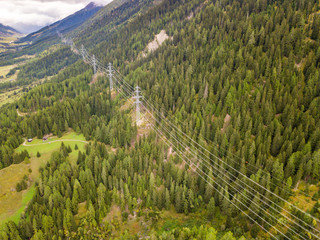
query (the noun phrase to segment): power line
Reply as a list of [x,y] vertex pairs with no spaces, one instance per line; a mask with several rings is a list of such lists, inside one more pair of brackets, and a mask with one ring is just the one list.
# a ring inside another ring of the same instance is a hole
[[[258,225],[262,229],[267,233],[273,237],[275,239],[277,239],[273,234],[255,220],[248,214],[245,212],[241,210],[241,208],[231,201],[231,200],[224,196],[225,195],[221,192],[198,172],[196,170],[196,172],[198,175],[200,177],[212,187],[216,191],[224,198],[230,203],[236,207],[237,208],[250,219]],[[192,166],[184,159],[186,158],[182,158],[181,155],[183,156],[186,157],[183,153],[181,154],[181,151],[177,149],[176,150],[178,155],[181,160],[190,167]],[[161,139],[161,133],[158,132],[158,129],[157,131],[155,126],[153,129],[160,137]],[[255,215],[265,221],[265,220],[258,215],[258,214],[251,210],[248,211],[250,211]],[[245,205],[243,203],[238,200],[241,205]],[[270,223],[266,222],[266,223],[272,227],[273,227]],[[164,141],[170,148],[171,145],[166,143],[166,141]],[[217,185],[222,189],[224,188],[218,184]],[[153,124],[149,122],[152,127],[153,125]],[[282,231],[276,230],[280,232]],[[167,141],[170,142],[168,139]],[[197,167],[196,168],[199,170]],[[203,172],[202,169],[201,171]],[[282,234],[285,236],[283,233]],[[205,176],[205,173],[204,174]]]
[[[212,159],[205,154],[199,149],[201,148],[210,155],[225,164],[231,169],[237,172],[245,178],[252,182],[252,183],[268,192],[284,202],[295,208],[299,211],[319,222],[318,219],[303,211],[299,208],[290,203],[281,197],[275,194],[271,191],[258,183],[249,178],[245,175],[209,151],[191,138],[169,121],[167,122],[163,115],[146,99],[143,96],[142,102],[140,100],[141,97],[139,88],[136,88],[136,94],[137,95],[133,96],[136,100],[136,119],[139,120],[140,118],[140,103],[144,102],[158,115],[162,122],[164,122],[174,130],[179,136],[189,140],[193,148],[197,149],[198,152],[204,156],[209,159],[209,162],[202,157],[196,153],[195,154],[191,147],[190,149],[193,153],[193,155],[197,160],[199,156],[204,162],[199,161],[203,165],[217,168],[216,166],[211,164]],[[119,89],[124,95],[132,97],[133,93],[132,95],[130,91],[134,90],[132,86],[127,83],[124,79],[123,75],[116,70],[117,69],[112,68],[114,72],[110,78],[110,87],[113,78],[119,85]],[[96,67],[98,67],[98,71],[110,73],[111,69],[111,65],[109,63],[109,68],[107,69],[93,56],[93,61],[91,61],[87,51],[82,47],[81,52],[83,59],[92,64],[94,68],[94,74],[97,70]],[[303,220],[297,218],[297,217],[278,205],[274,201],[273,203],[277,206],[298,220],[302,222],[314,230],[318,232],[318,230],[314,228]],[[306,229],[298,223],[292,222],[297,226],[304,229],[309,233],[317,238],[318,236]],[[247,185],[255,192],[256,192],[261,196],[272,202],[272,200],[267,198],[257,190]],[[73,42],[69,41],[69,43],[73,49],[79,53]],[[246,183],[241,180],[241,178],[235,176],[229,171],[225,169],[228,173],[241,181],[246,184]],[[180,141],[176,139],[176,142],[183,146],[189,146]],[[147,110],[151,115],[157,122],[161,127],[161,123]],[[301,237],[301,235],[289,227],[288,230],[292,231]],[[279,211],[280,215],[284,216],[290,221],[293,220],[284,215]],[[262,206],[258,205],[258,208],[267,211]],[[170,131],[166,128],[167,129],[166,133],[172,135]],[[227,186],[231,185],[231,183],[226,182]],[[258,200],[262,201],[266,204],[268,204],[261,199]],[[223,180],[220,175],[219,173],[218,176]],[[228,177],[232,182],[232,180],[228,175]],[[270,216],[274,218],[274,216],[269,214]],[[238,193],[241,191],[237,189]],[[253,194],[250,190],[249,193]],[[123,89],[120,89],[122,85]],[[196,168],[198,166],[195,164]],[[280,232],[277,228],[276,230]],[[269,224],[270,226],[275,227]],[[288,227],[287,225],[284,226]]]
[[[185,139],[189,139],[192,142],[197,145],[209,154],[221,161],[240,174],[251,181],[253,180],[247,177],[247,176],[235,169],[227,163],[223,161],[223,160],[212,153],[205,148],[187,135],[184,132],[169,121],[167,121],[161,113],[145,98],[142,99],[155,111],[158,116],[162,117],[163,121],[169,125],[178,132],[178,131],[182,134],[183,134]],[[266,190],[272,194],[277,197],[281,200],[285,202],[291,206],[302,212],[306,214],[304,211],[287,201],[281,197],[268,190],[264,188],[264,190]],[[307,214],[315,220],[319,222],[320,222],[320,220],[316,218],[315,218],[309,214]],[[318,229],[317,231],[319,232]],[[194,144],[193,146],[195,146]]]
[[[264,211],[270,216],[277,222],[277,220],[274,216],[267,212],[266,211],[265,209],[264,209],[260,206],[258,204],[254,203],[260,210],[262,208],[262,211]],[[303,238],[301,239],[305,239],[305,238],[295,231],[291,229],[290,230],[290,231],[294,231],[293,232],[301,237]],[[230,186],[235,189],[233,186],[228,183],[226,184],[229,186]],[[143,107],[147,110],[145,111],[148,111],[151,116],[153,115],[145,108],[145,106]],[[240,193],[240,195],[244,196],[243,195],[243,194]],[[247,200],[251,201],[250,200],[250,199],[247,198]],[[250,195],[254,195],[250,192],[248,192],[252,194]],[[285,227],[288,227],[286,224]],[[265,201],[264,203],[266,204]],[[224,180],[223,178],[222,180]],[[239,190],[238,191],[239,193]],[[278,229],[277,230],[278,232]]]
[[[255,203],[254,203],[260,210],[264,211],[270,216],[277,222],[277,219],[272,215],[265,211],[267,210],[263,208]],[[303,238],[301,239],[306,239],[298,233],[292,229],[288,229],[297,235],[299,235],[299,236]],[[231,188],[235,189],[233,186],[228,183],[227,184],[227,185],[233,187]],[[153,117],[151,113],[145,108],[145,106],[143,107],[147,110],[145,111],[148,111],[151,116]],[[265,205],[266,204],[267,204],[266,202],[260,199],[260,201],[263,201]],[[253,193],[249,192],[252,196],[254,196]],[[243,194],[241,193],[239,194],[243,196]],[[251,201],[250,200],[250,199],[247,198],[247,200]],[[286,224],[285,227],[288,227]],[[176,141],[178,142],[177,138]],[[293,221],[290,219],[289,219],[289,220]],[[220,175],[219,177],[221,178]],[[222,180],[224,180],[223,178]],[[207,168],[207,165],[206,166]],[[239,190],[238,191],[239,193]]]
[[[277,211],[277,209],[273,208],[275,210],[281,215],[293,223],[293,224],[298,225],[306,231],[309,232],[308,230],[296,222],[293,222],[292,219],[291,219],[284,215],[282,215],[280,211]],[[301,221],[301,219],[299,219],[295,216],[289,212],[284,209],[280,206],[276,204],[278,207],[284,210],[293,217],[297,219],[299,221]],[[254,191],[258,192],[262,197],[266,198],[265,196],[258,191],[257,191],[251,187],[249,188],[252,189]],[[312,226],[308,224],[306,224],[310,227],[317,231],[318,231],[318,230],[312,227]],[[292,230],[293,231],[297,234],[299,235],[296,231]],[[262,186],[258,183],[255,184],[257,184],[261,187]],[[260,199],[260,201],[263,201],[266,205],[266,201],[265,203],[264,201]],[[270,201],[272,200],[268,199],[266,200]],[[162,117],[161,114],[160,117]],[[219,159],[219,160],[223,161],[220,159]],[[235,177],[234,174],[233,176]],[[297,230],[296,227],[295,229]],[[249,186],[248,184],[247,186]],[[267,188],[266,190],[268,190]],[[314,236],[316,236],[315,234]]]
[[[242,160],[241,158],[230,151],[227,150],[217,143],[211,140],[210,140],[204,136],[200,136],[207,141],[216,144],[209,145],[212,146],[221,154],[234,163],[237,164],[237,162],[226,154],[226,153],[222,152],[225,151],[229,153],[234,157],[240,160]],[[286,192],[287,193],[291,194],[291,192],[287,189],[281,186],[276,184],[271,181],[270,184]],[[268,173],[263,169],[259,168],[249,162],[245,164],[254,168],[257,170],[261,170],[265,173]],[[284,184],[286,184],[287,183],[280,179],[275,176],[272,176],[272,179],[276,180]],[[306,203],[308,203],[306,200],[298,196],[295,197]],[[245,169],[249,171],[253,174],[257,174],[252,169],[248,168]],[[308,193],[304,193],[304,195],[305,195],[311,198],[311,197]],[[191,129],[189,130],[193,133],[195,133],[195,131]],[[181,124],[181,120],[177,119],[175,120],[179,121]],[[315,220],[319,222],[320,220]],[[219,148],[216,146],[219,145]],[[224,151],[219,150],[221,149]],[[118,71],[117,72],[120,74]]]
[[[201,158],[200,159],[204,161],[204,162],[200,162],[207,168],[213,167],[214,168],[218,171],[219,171],[215,165],[211,165],[211,164],[196,153],[190,148],[191,154],[197,159]],[[246,196],[241,193],[239,194],[241,195],[254,204],[261,210],[263,211],[270,216],[277,222],[277,219],[272,215],[262,206],[259,205],[253,202]],[[188,146],[179,141],[176,137],[172,135],[172,132],[166,128],[165,129],[166,133],[167,133],[173,138],[177,141],[176,142],[184,148],[187,149]],[[229,183],[224,180],[224,179],[220,176],[224,174],[222,172],[221,175],[216,175],[229,186],[234,189],[239,193],[240,191],[233,186]],[[297,231],[299,230],[297,229],[293,230],[289,228],[289,230],[293,232],[298,235],[304,239]],[[283,216],[279,210],[278,213],[293,223],[296,223],[291,219],[289,218],[284,215]],[[252,190],[254,191],[256,190],[252,188],[244,182],[243,183]],[[262,199],[259,200],[266,205],[269,204],[266,202]],[[145,108],[154,119],[159,123],[157,119],[155,119],[151,113]],[[225,176],[231,181],[233,180],[226,174]],[[254,198],[255,196],[250,190],[249,193]],[[264,197],[264,195],[260,193],[257,190],[257,192],[260,196]],[[241,185],[236,181],[235,182],[241,189]],[[277,210],[271,205],[270,207],[277,212]],[[236,178],[233,174],[230,173],[232,176]],[[272,202],[272,200],[268,199],[267,200]],[[285,227],[289,227],[286,224]],[[205,161],[206,164],[204,164]]]
[[[305,222],[305,221],[300,219],[288,211],[277,204],[278,203],[273,202],[275,205],[297,220],[297,222],[293,222],[293,223],[297,225],[306,231],[309,232],[308,230],[299,224],[299,220],[300,221],[304,222],[304,224],[308,225],[309,227],[319,233],[319,231],[315,228],[309,224]],[[271,191],[268,189],[244,175],[239,171],[235,169],[231,166],[224,162],[218,157],[214,155],[214,156],[217,160],[221,161],[231,168],[237,172],[242,174],[245,178],[249,180],[258,186],[269,192]],[[241,182],[252,190],[256,192],[268,201],[273,201],[269,199],[264,195],[258,191],[256,190],[238,177],[237,177],[233,174],[230,172],[229,172],[235,179],[239,179]],[[204,156],[210,160],[208,161],[212,161],[212,159],[205,155],[203,152],[193,145],[192,146],[194,147]],[[277,211],[281,215],[292,222],[293,221],[285,215],[281,214],[281,211],[275,209],[274,207],[270,206],[272,208]],[[162,120],[168,124],[164,118],[160,115],[159,115]],[[314,234],[311,231],[311,235],[318,237],[318,236]],[[160,122],[154,118],[158,123],[160,126]],[[275,196],[279,198],[281,197],[277,195],[276,195]],[[211,166],[211,164],[206,161],[210,166]],[[304,212],[302,212],[305,214],[308,214]],[[168,132],[170,132],[169,129]],[[213,167],[214,165],[214,164],[212,165]],[[176,132],[179,134],[177,131]],[[181,132],[180,135],[181,137]]]

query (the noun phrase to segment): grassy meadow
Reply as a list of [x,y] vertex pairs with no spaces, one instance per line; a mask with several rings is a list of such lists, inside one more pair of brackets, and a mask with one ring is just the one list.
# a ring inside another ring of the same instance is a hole
[[[18,222],[21,214],[31,199],[35,190],[34,184],[39,176],[39,168],[45,164],[49,160],[52,153],[60,148],[62,141],[66,145],[71,147],[72,151],[70,154],[70,161],[75,163],[79,150],[83,151],[86,144],[84,136],[71,131],[65,134],[60,138],[53,136],[54,137],[49,137],[47,141],[43,142],[42,139],[35,139],[30,143],[26,143],[19,146],[16,150],[16,152],[20,152],[24,150],[28,151],[30,155],[30,162],[24,162],[17,164],[10,165],[10,166],[0,170],[0,229],[6,221],[11,220]],[[25,175],[28,176],[28,188],[20,192],[15,191],[17,183],[22,180]],[[41,155],[39,158],[36,156],[38,151]],[[74,150],[76,143],[78,147],[78,150]]]

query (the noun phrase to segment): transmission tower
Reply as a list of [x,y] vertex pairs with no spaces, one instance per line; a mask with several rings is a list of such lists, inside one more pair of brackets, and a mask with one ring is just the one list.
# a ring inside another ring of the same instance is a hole
[[140,102],[141,104],[140,98],[142,98],[142,96],[140,94],[141,92],[139,87],[137,86],[136,85],[135,92],[135,96],[133,97],[135,100],[135,102],[134,102],[136,106],[136,123],[138,126],[138,122],[140,121]]
[[74,43],[72,38],[70,38],[69,43],[72,51],[74,51]]
[[61,34],[58,30],[57,33],[60,38],[61,38],[61,42],[65,43],[65,40],[63,34],[62,36],[62,32]]
[[112,65],[110,62],[108,68],[108,73],[110,86],[110,90],[114,89],[113,88],[113,82],[112,78],[113,76]]
[[83,60],[85,60],[85,52],[84,47],[85,46],[81,45],[81,51],[80,49]]
[[97,70],[96,67],[96,62],[95,55],[93,55],[92,60],[94,73],[95,75]]

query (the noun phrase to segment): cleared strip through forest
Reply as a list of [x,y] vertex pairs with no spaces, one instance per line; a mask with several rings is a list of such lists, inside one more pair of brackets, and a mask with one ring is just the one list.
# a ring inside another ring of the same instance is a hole
[[[286,234],[291,232],[291,235],[297,236],[301,239],[308,239],[312,236],[318,239],[320,236],[320,231],[316,228],[316,224],[310,224],[306,219],[310,218],[319,225],[320,220],[310,215],[293,204],[252,179],[235,168],[221,158],[209,151],[203,146],[183,132],[181,129],[164,117],[162,113],[155,107],[143,96],[142,100],[143,106],[150,114],[158,124],[151,124],[154,131],[167,143],[175,149],[181,159],[187,164],[196,168],[195,172],[217,191],[218,193],[259,226],[272,237],[276,239],[275,234],[268,229],[272,228],[275,233],[279,233],[286,239],[292,239]],[[92,65],[96,72],[109,73],[109,70],[94,57],[90,57],[89,53],[82,47],[79,51],[71,39],[66,39],[61,35],[63,42],[70,46],[75,53],[82,55],[84,62]],[[134,95],[134,88],[124,80],[124,76],[112,67],[113,72],[112,76],[118,91],[122,93],[126,98],[132,98]],[[236,193],[231,195],[232,201],[223,194],[224,186],[219,183],[214,177],[210,177],[208,173],[202,169],[209,171],[213,168],[219,173],[216,177],[225,182],[225,186],[234,189]],[[286,205],[296,210],[304,215],[305,219],[301,219],[286,209]],[[238,206],[243,204],[239,197],[240,195],[250,202],[249,206]],[[253,204],[262,214],[262,216],[248,208]],[[226,169],[219,169],[218,165],[225,165]],[[279,215],[287,220],[285,221],[279,221]],[[249,211],[255,216],[253,217],[245,211]],[[187,154],[192,156],[192,158],[188,158]],[[245,196],[246,189],[249,190]],[[261,224],[261,221],[268,225]],[[281,229],[276,228],[281,225]],[[223,177],[227,177],[226,181]],[[237,184],[238,188],[233,184]],[[284,230],[288,231],[285,234]]]

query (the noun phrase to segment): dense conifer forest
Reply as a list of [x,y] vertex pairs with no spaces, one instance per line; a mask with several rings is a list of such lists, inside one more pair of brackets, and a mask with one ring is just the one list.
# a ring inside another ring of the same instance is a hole
[[[166,141],[176,141],[171,128],[162,138],[150,128],[144,132],[136,125],[130,101],[119,92],[110,91],[107,75],[95,75],[89,65],[67,47],[61,45],[41,58],[20,67],[17,82],[0,84],[0,89],[7,90],[14,84],[24,86],[42,78],[47,78],[39,85],[29,90],[18,100],[0,108],[0,170],[30,158],[28,151],[18,153],[14,150],[28,138],[41,138],[47,134],[61,136],[70,129],[83,135],[89,141],[84,151],[80,151],[74,164],[68,156],[73,150],[63,144],[39,170],[40,175],[35,184],[35,193],[18,222],[8,221],[0,232],[0,239],[244,239],[315,239],[320,230],[320,187],[320,21],[318,1],[224,0],[219,1],[185,0],[152,1],[134,0],[125,2],[97,20],[72,33],[76,46],[82,44],[104,64],[111,62],[132,87],[139,85],[145,97],[157,108],[161,115],[222,161],[213,161],[210,167],[201,167],[206,177],[199,176],[193,168],[186,165],[179,156],[178,151],[189,152],[185,147],[173,148]],[[147,46],[162,29],[169,37],[156,51],[147,51]],[[160,225],[167,212],[191,219],[189,223]],[[285,202],[299,206],[301,200],[308,202],[303,213]],[[163,130],[166,125],[160,114],[156,119],[156,126]],[[279,208],[286,210],[291,222],[278,213]],[[27,114],[22,117],[18,115],[18,110]],[[133,221],[139,222],[139,227],[133,227]],[[272,214],[274,220],[260,209]],[[281,222],[286,222],[288,228],[282,227]],[[289,230],[294,228],[300,236]],[[121,213],[112,219],[116,212]],[[187,140],[180,139],[186,145]],[[262,186],[262,191],[255,184]]]

